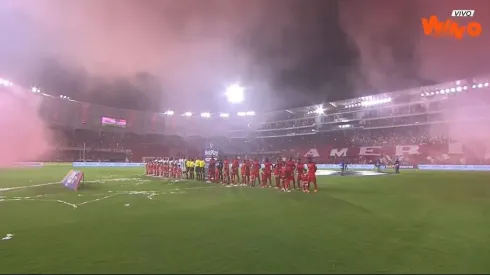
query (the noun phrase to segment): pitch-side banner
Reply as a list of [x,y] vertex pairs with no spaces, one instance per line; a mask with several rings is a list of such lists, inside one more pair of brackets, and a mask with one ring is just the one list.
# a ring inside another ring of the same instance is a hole
[[83,180],[84,176],[83,172],[75,170],[71,170],[64,178],[61,182],[64,187],[77,191],[79,187],[82,180]]

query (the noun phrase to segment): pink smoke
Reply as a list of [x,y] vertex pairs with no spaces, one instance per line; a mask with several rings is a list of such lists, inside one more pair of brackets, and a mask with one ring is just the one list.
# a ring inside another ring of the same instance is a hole
[[0,92],[0,167],[8,167],[13,166],[16,162],[29,161],[35,161],[48,152],[49,146],[48,140],[49,133],[45,124],[39,116],[38,112],[40,101],[40,97],[31,95],[27,92],[15,87],[11,87],[5,88],[1,87]]

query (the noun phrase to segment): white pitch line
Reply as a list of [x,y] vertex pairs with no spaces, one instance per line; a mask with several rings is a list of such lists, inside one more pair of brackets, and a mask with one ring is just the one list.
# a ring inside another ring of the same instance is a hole
[[77,208],[77,205],[66,202],[61,200],[57,200],[57,202],[58,202],[74,207],[72,208]]
[[77,208],[77,205],[72,204],[65,201],[59,200],[51,200],[43,199],[25,198],[15,198],[13,199],[0,199],[0,202],[15,201],[37,201],[52,202],[56,202],[71,206],[73,208]]
[[83,205],[95,202],[109,198],[119,195],[120,194],[114,194],[112,195],[104,196],[104,197],[88,201],[82,202],[83,203],[78,203],[77,206]]
[[53,182],[49,183],[39,184],[34,185],[30,185],[14,187],[4,188],[0,188],[0,192],[10,191],[15,190],[28,188],[37,187],[45,186],[50,185],[59,184],[62,182]]
[[[219,186],[206,186],[204,187],[192,187],[182,188],[182,190],[188,190],[197,189],[195,190],[202,189],[212,189],[221,187]],[[181,190],[177,188],[176,188],[175,190]]]

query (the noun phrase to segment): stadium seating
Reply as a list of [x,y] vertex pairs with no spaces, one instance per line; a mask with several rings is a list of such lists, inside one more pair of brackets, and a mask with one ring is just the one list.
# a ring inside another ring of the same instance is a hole
[[[177,113],[172,116],[165,113],[155,113],[118,109],[49,97],[43,98],[40,114],[50,125],[56,149],[46,158],[59,161],[91,160],[100,161],[139,161],[146,156],[198,156],[212,143],[228,155],[271,157],[282,156],[304,157],[312,148],[326,153],[315,156],[320,162],[339,162],[339,158],[348,158],[349,162],[368,163],[380,157],[393,161],[394,152],[388,152],[375,156],[332,154],[326,149],[351,148],[366,146],[380,146],[384,148],[408,145],[424,145],[424,153],[404,157],[404,162],[423,163],[467,163],[478,164],[489,163],[490,159],[486,135],[475,136],[461,135],[462,131],[453,131],[461,124],[465,130],[472,129],[490,133],[488,83],[480,85],[472,80],[464,80],[440,85],[347,100],[320,105],[273,112],[246,117],[231,117],[226,119],[215,116],[208,118],[182,116]],[[124,119],[124,125],[102,125],[101,117]],[[447,148],[457,146],[464,148],[456,152],[432,148]]]

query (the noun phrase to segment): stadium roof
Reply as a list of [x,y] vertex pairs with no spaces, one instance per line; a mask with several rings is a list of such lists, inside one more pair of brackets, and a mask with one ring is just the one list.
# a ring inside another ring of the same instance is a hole
[[[486,85],[487,88],[490,80],[490,76],[485,76],[481,77],[475,77],[470,79],[456,80],[428,86],[424,86],[397,91],[373,95],[364,96],[355,98],[300,107],[269,112],[265,113],[266,116],[287,112],[293,114],[302,113],[316,115],[321,114],[325,111],[336,111],[348,108],[363,107],[368,107],[380,104],[385,104],[404,96],[430,96],[441,93],[441,94],[465,90],[468,88],[477,88],[476,85]],[[194,116],[199,116],[203,118],[217,117],[226,118],[234,116],[242,117],[255,116],[256,112],[252,110],[244,110],[234,114],[226,113],[193,112],[193,111],[178,112],[177,109],[169,109],[159,114],[164,115],[180,115],[189,117]],[[46,93],[35,87],[32,87],[27,91],[44,96],[58,98],[75,102],[80,102],[62,95],[58,96],[54,96]],[[15,84],[5,78],[0,78],[0,86],[10,87]]]

